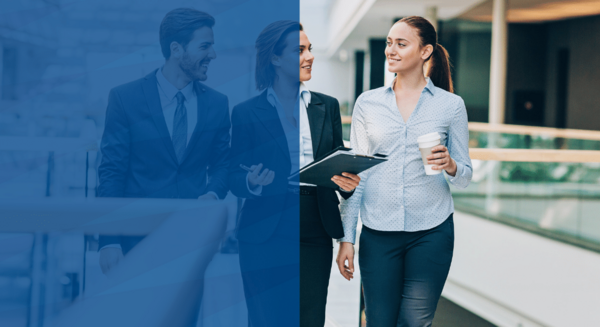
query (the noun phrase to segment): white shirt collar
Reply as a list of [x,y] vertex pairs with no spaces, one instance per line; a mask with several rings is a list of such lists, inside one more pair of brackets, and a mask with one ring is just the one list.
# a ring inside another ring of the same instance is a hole
[[[309,90],[303,82],[301,82],[299,88],[299,96],[302,97],[302,100],[307,108],[311,101],[311,94]],[[271,86],[267,90],[267,99],[272,106],[276,107],[279,102],[279,100],[275,92]]]
[[299,93],[303,100],[306,107],[310,104],[311,100],[311,94],[309,90],[306,85],[302,82],[301,81],[300,86]]
[[188,101],[194,94],[193,90],[193,86],[194,82],[193,81],[180,90],[175,87],[172,83],[168,81],[162,72],[162,67],[157,70],[156,76],[159,87],[163,92],[167,99],[173,100],[178,92],[181,92]]
[[[426,77],[427,83],[424,89],[428,91],[433,95],[435,94],[435,86],[432,81],[429,77]],[[392,80],[387,86],[386,89],[393,91],[394,84],[397,77],[393,79]]]

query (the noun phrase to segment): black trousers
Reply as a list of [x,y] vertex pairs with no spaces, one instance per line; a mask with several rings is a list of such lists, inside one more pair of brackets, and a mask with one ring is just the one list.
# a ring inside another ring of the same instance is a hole
[[391,232],[377,231],[364,226],[360,237],[359,262],[364,293],[367,327],[423,327],[432,326],[432,322],[439,299],[449,271],[452,259],[454,242],[454,230],[453,217],[451,214],[443,223],[433,229],[415,232]]
[[333,250],[332,239],[325,230],[322,223],[317,201],[316,195],[300,195],[300,327],[323,327],[325,323],[325,312],[329,281],[331,271],[333,256]]
[[[325,323],[325,309],[333,256],[332,240],[323,227],[316,196],[312,195],[300,195],[299,202],[296,195],[296,201],[286,201],[285,210],[275,232],[268,241],[258,244],[240,242],[240,263],[250,323],[251,327],[265,327],[298,326],[299,321],[301,327],[323,327]],[[298,211],[300,215],[300,233],[298,233]],[[299,263],[298,257],[290,254],[299,252]],[[298,304],[298,289],[301,297]]]

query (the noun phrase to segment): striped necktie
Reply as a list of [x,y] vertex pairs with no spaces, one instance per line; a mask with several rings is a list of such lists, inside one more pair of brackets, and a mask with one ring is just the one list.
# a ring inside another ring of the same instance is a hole
[[176,93],[177,103],[177,107],[174,116],[172,136],[172,140],[175,152],[177,156],[179,163],[181,163],[183,159],[185,153],[187,140],[187,113],[185,105],[184,106],[185,96],[180,92]]

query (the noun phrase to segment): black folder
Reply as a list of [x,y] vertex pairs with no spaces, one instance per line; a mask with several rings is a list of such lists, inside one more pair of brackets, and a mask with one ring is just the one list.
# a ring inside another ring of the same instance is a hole
[[370,168],[387,160],[385,155],[377,154],[372,156],[357,154],[353,152],[351,148],[342,147],[338,147],[324,156],[322,159],[316,160],[309,164],[290,176],[289,179],[296,178],[299,173],[301,182],[336,189],[340,187],[330,179],[335,175],[340,175],[344,172],[355,174],[360,173]]

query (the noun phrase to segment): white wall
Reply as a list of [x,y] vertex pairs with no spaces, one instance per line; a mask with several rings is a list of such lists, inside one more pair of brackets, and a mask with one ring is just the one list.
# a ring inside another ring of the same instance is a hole
[[349,56],[345,62],[340,61],[339,56],[328,58],[324,56],[329,44],[328,36],[330,35],[330,26],[329,21],[331,1],[325,0],[302,0],[300,10],[300,17],[306,34],[313,47],[313,53],[315,57],[313,68],[313,78],[306,84],[310,90],[323,93],[337,98],[340,103],[348,102],[352,105],[354,85],[354,62],[352,53],[348,53]]
[[310,90],[326,94],[337,98],[340,103],[348,102],[352,103],[353,98],[354,81],[355,77],[354,72],[354,60],[349,58],[346,62],[340,62],[337,58],[327,59],[324,54],[325,53],[314,51],[315,59],[313,67],[312,79],[306,84]]
[[530,326],[600,326],[600,312],[598,308],[598,294],[600,294],[600,254],[556,241],[488,220],[457,212],[454,217],[455,223],[455,245],[453,262],[444,291],[443,296],[472,312],[499,326],[525,327]]

